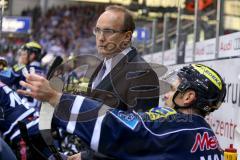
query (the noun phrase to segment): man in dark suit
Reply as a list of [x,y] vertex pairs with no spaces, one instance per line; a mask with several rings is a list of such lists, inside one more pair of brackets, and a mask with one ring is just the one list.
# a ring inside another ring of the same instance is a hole
[[[96,37],[96,41],[98,53],[102,56],[104,60],[97,68],[90,80],[87,96],[93,97],[101,101],[109,106],[119,108],[123,110],[128,110],[145,111],[158,105],[159,99],[159,83],[157,74],[153,70],[137,52],[136,49],[131,46],[132,35],[135,28],[133,17],[127,9],[119,6],[111,6],[106,8],[105,12],[102,13],[99,18],[94,29],[94,33]],[[87,151],[82,153],[82,159],[107,159],[107,157]],[[42,84],[43,85],[39,91],[38,89],[38,94],[46,95],[46,97],[50,96],[48,91],[52,89],[48,85]],[[18,92],[25,94],[28,92]]]
[[130,12],[126,8],[119,6],[109,6],[100,16],[98,20],[94,29],[94,33],[96,37],[96,41],[98,53],[104,58],[103,62],[99,65],[95,72],[90,80],[89,87],[92,91],[88,91],[93,98],[95,94],[94,90],[107,91],[111,93],[116,97],[118,101],[113,102],[106,102],[108,101],[107,97],[104,102],[112,106],[120,108],[125,110],[132,108],[136,110],[140,110],[144,111],[150,108],[157,106],[159,101],[159,86],[158,77],[152,69],[131,45],[131,41],[133,32],[135,28],[134,20]]

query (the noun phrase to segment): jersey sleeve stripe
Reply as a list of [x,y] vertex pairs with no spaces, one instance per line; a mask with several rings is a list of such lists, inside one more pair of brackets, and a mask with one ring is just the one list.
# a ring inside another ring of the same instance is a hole
[[[38,124],[39,122],[39,118],[35,119],[37,120],[32,121],[26,125],[27,129],[28,129]],[[18,130],[14,132],[12,136],[10,138],[11,141],[20,134],[20,130],[18,128]]]
[[97,118],[94,128],[91,140],[91,147],[94,151],[98,151],[99,142],[101,133],[101,129],[103,120],[105,116],[105,114]]
[[22,120],[31,114],[35,111],[34,108],[32,108],[30,109],[25,112],[14,121],[6,132],[3,133],[3,136],[5,136],[11,132],[13,128],[17,125],[18,121],[21,121]]
[[73,133],[75,129],[77,120],[77,116],[74,116],[78,114],[82,106],[83,100],[84,102],[84,97],[80,96],[76,96],[76,97],[72,106],[70,120],[67,125],[67,130],[69,133]]

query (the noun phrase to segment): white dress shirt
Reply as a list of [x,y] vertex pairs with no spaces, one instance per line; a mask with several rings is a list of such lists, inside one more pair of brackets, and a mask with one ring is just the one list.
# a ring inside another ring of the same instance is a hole
[[[132,49],[133,48],[129,47],[127,48],[115,56],[109,59],[106,59],[105,57],[103,64],[107,65],[106,66],[106,68],[105,72],[102,77],[101,80],[103,80],[110,72],[123,57],[127,55],[127,53],[129,53]],[[92,89],[96,88],[96,87],[94,83],[95,83],[95,78],[92,84]]]

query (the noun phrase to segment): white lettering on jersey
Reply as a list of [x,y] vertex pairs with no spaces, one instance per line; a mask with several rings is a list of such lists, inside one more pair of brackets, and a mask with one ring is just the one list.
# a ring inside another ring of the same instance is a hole
[[5,92],[5,93],[9,95],[10,101],[10,107],[14,107],[13,108],[16,106],[16,103],[19,105],[23,104],[22,103],[21,99],[16,92],[15,92],[7,86],[4,86],[3,89]]
[[[222,155],[220,158],[218,154],[215,154],[213,155],[202,156],[201,155],[200,160],[225,160],[224,159]],[[206,158],[207,156],[207,159]]]

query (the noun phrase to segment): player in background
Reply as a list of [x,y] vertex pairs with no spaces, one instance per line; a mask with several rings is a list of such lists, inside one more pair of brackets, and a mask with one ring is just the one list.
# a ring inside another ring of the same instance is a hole
[[[19,55],[18,60],[18,64],[14,65],[11,70],[11,74],[7,76],[1,75],[0,76],[0,80],[4,83],[10,87],[14,89],[19,89],[22,87],[18,84],[21,80],[25,80],[25,78],[24,74],[26,74],[26,72],[31,71],[43,76],[45,75],[45,70],[42,68],[41,63],[41,59],[43,58],[44,54],[42,54],[42,49],[41,45],[36,42],[32,41],[25,44],[19,49],[18,53]],[[24,104],[29,108],[35,108],[36,110],[36,115],[38,116],[39,115],[38,111],[39,113],[40,102],[33,98],[28,96],[24,96],[22,97],[21,97]]]
[[7,69],[8,65],[8,63],[5,57],[0,57],[0,71],[3,71]]
[[[25,150],[25,156],[30,159],[34,157],[34,159],[43,160],[43,157],[50,157],[48,156],[52,155],[46,146],[40,135],[39,129],[38,128],[39,118],[34,116],[35,110],[35,108],[28,108],[22,101],[18,94],[9,87],[3,83],[1,81],[0,84],[0,131],[4,139],[11,147],[18,158],[22,156],[21,150]],[[29,139],[29,142],[24,141],[23,141],[21,132],[20,131],[18,123],[19,121],[23,122],[26,126],[27,130]],[[39,152],[37,155],[41,154],[43,156],[39,157],[37,157],[36,158],[36,153],[32,153],[32,147],[30,151],[27,143],[29,143],[30,142]],[[23,144],[24,142],[25,146]]]

